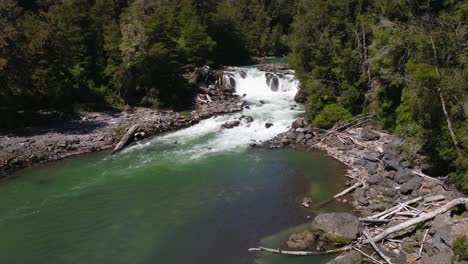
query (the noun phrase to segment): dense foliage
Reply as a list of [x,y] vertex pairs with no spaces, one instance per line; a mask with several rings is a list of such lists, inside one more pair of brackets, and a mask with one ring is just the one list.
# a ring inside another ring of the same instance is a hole
[[[305,0],[299,2],[290,40],[291,49],[290,62],[301,82],[301,95],[307,99],[308,116],[313,120],[323,120],[323,112],[329,112],[329,107],[341,106],[353,114],[368,113],[376,115],[376,125],[395,132],[404,138],[406,143],[402,148],[409,154],[420,153],[427,155],[439,168],[433,172],[441,174],[451,172],[451,178],[468,192],[468,124],[467,120],[468,110],[468,1],[446,0],[441,1],[369,0]],[[329,123],[315,122],[329,128]],[[339,121],[338,115],[333,119],[326,120]],[[344,114],[342,110],[335,113]]]
[[179,106],[188,104],[191,96],[185,85],[185,81],[181,76],[187,68],[203,64],[235,64],[247,62],[251,56],[280,55],[287,53],[284,37],[288,34],[294,13],[294,1],[242,0],[70,0],[40,0],[30,1],[2,0],[0,6],[0,111],[34,109],[61,108],[77,103],[101,103],[114,105]]

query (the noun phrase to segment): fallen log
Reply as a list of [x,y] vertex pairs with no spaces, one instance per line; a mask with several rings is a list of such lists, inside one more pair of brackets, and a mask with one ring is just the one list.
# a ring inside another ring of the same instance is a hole
[[336,253],[349,250],[353,247],[350,245],[344,247],[331,250],[323,251],[292,251],[277,249],[273,249],[264,247],[250,248],[249,249],[250,252],[256,251],[260,251],[269,252],[274,254],[278,254],[294,256],[301,256],[318,255]]
[[129,144],[133,139],[134,134],[139,127],[139,125],[137,124],[129,128],[122,138],[121,139],[117,144],[112,152],[112,154],[113,154],[119,151]]
[[348,193],[361,186],[363,186],[363,183],[359,181],[355,183],[355,184],[341,192],[333,196],[334,199],[335,197],[335,199],[342,196],[347,194]]
[[419,223],[425,222],[435,217],[440,214],[444,213],[448,211],[454,207],[463,204],[468,203],[468,198],[457,198],[447,203],[443,206],[429,213],[423,213],[418,217],[389,228],[385,230],[381,233],[372,239],[377,242],[387,237],[392,234],[403,230],[411,226],[415,225]]

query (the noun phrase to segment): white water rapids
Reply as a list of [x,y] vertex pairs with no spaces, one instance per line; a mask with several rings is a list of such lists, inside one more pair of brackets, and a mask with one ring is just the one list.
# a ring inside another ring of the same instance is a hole
[[[229,151],[242,151],[252,143],[268,140],[280,133],[287,131],[295,117],[303,112],[301,107],[296,105],[293,99],[298,89],[298,83],[293,74],[286,74],[283,78],[279,78],[277,90],[267,84],[266,73],[255,68],[232,68],[235,81],[236,94],[241,95],[251,109],[245,109],[241,112],[214,117],[204,120],[193,126],[155,138],[128,148],[124,153],[132,152],[133,150],[154,147],[159,150],[164,149],[161,153],[165,158],[190,159],[196,159],[211,154]],[[222,124],[231,120],[238,120],[243,115],[253,117],[253,122],[249,123],[242,121],[239,126],[230,129],[222,128]],[[270,128],[266,128],[265,123],[273,123]],[[146,155],[145,159],[154,160]],[[242,77],[241,71],[247,74]]]

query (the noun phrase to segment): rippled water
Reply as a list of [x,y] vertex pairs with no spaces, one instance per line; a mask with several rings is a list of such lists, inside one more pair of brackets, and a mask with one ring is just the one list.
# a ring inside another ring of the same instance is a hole
[[[211,118],[191,127],[151,139],[130,147],[114,156],[103,153],[92,154],[20,172],[18,177],[0,184],[0,263],[213,263],[320,263],[320,258],[289,258],[282,256],[256,256],[246,250],[261,243],[278,247],[284,237],[292,231],[287,228],[306,222],[306,216],[315,213],[299,207],[301,198],[308,194],[316,201],[325,200],[341,188],[343,170],[336,161],[324,158],[320,153],[309,153],[296,150],[265,150],[249,149],[247,145],[253,141],[266,140],[287,129],[293,120],[301,111],[292,100],[297,88],[297,82],[291,77],[281,80],[279,92],[272,92],[266,84],[264,73],[252,68],[236,70],[237,93],[244,94],[251,107],[240,113]],[[253,116],[254,122],[231,129],[222,129],[221,124],[242,115]],[[242,80],[239,70],[247,71],[247,77]],[[270,129],[264,127],[265,122],[275,123]],[[344,210],[334,203],[329,208]]]

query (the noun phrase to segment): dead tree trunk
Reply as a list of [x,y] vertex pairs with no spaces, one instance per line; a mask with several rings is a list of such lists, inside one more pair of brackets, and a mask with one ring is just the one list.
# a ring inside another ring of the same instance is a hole
[[301,256],[318,255],[336,253],[349,250],[353,247],[350,245],[344,247],[336,249],[324,251],[292,251],[277,249],[273,249],[264,247],[250,248],[249,251],[262,251],[269,252],[274,254],[278,254],[296,256]]
[[429,220],[435,217],[440,214],[444,213],[456,206],[462,204],[468,203],[468,198],[458,198],[449,202],[443,206],[429,213],[423,213],[418,217],[394,226],[387,229],[383,232],[373,238],[374,241],[377,242],[385,238],[391,234],[401,231],[409,227]]
[[112,153],[113,154],[121,150],[122,149],[132,141],[133,139],[134,134],[139,127],[140,126],[136,124],[129,128],[125,134],[118,143],[115,147]]

